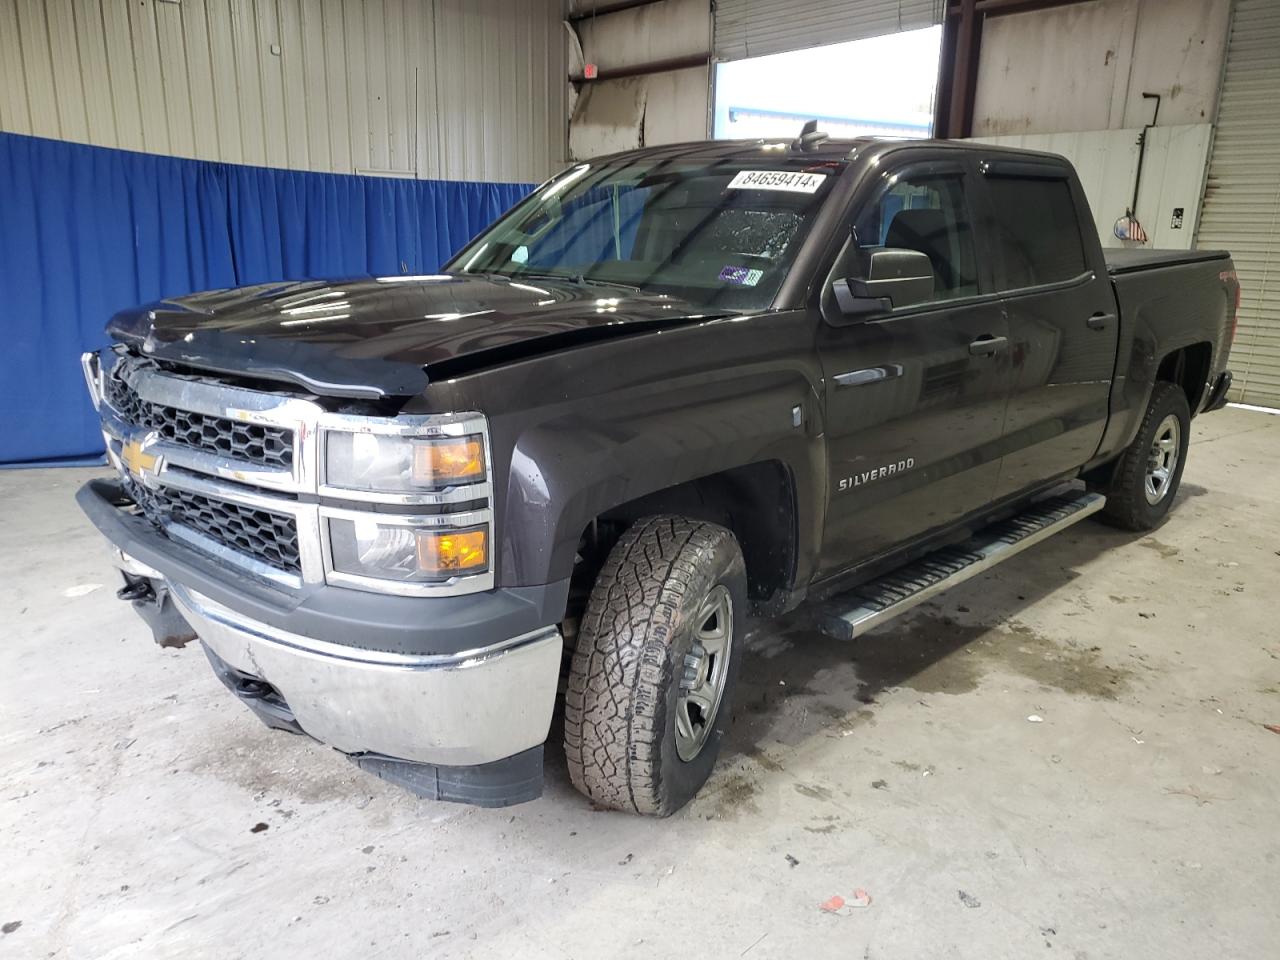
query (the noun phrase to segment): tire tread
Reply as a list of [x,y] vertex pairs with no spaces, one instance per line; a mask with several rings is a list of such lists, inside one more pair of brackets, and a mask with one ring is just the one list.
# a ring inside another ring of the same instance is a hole
[[733,535],[721,526],[676,516],[643,518],[628,529],[610,553],[595,582],[580,629],[565,693],[564,741],[571,780],[578,789],[600,805],[659,817],[673,812],[672,799],[663,791],[661,751],[667,723],[665,693],[676,667],[669,653],[679,629],[683,600],[706,555]]

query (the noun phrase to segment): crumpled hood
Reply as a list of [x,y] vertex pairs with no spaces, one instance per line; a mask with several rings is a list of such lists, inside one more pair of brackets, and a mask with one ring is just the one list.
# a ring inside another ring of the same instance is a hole
[[543,279],[523,281],[476,275],[435,275],[268,284],[206,292],[154,303],[117,313],[107,327],[109,335],[151,357],[211,371],[294,383],[321,395],[357,397],[406,396],[422,392],[436,366],[443,372],[462,359],[490,353],[496,358],[518,358],[526,345],[532,353],[636,330],[704,319],[691,304],[675,298],[586,283]]

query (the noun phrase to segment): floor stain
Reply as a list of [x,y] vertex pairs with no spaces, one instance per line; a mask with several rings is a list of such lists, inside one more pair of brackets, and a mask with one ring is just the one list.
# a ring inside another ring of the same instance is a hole
[[707,816],[714,819],[734,819],[743,814],[756,814],[760,812],[755,800],[760,791],[759,784],[745,773],[735,772],[724,779],[717,789],[713,791],[707,799],[712,803],[713,809]]
[[1011,670],[1044,686],[1101,699],[1113,699],[1131,683],[1132,671],[1103,663],[1100,648],[1083,646],[1070,641],[1061,644],[1016,621],[992,628],[981,625],[962,624],[945,617],[922,614],[897,626],[896,638],[886,636],[880,644],[866,644],[855,661],[861,683],[876,691],[899,685],[924,693],[960,694],[975,691],[984,675],[995,667]]
[[1170,559],[1176,557],[1180,554],[1179,548],[1162,543],[1154,538],[1150,537],[1137,541],[1138,545],[1154,551],[1160,554],[1163,558]]
[[334,764],[329,756],[317,757],[300,738],[289,737],[268,745],[229,745],[224,742],[192,760],[186,768],[191,773],[211,775],[221,780],[232,782],[253,794],[256,800],[265,801],[268,797],[277,798],[273,805],[278,805],[280,796],[302,804],[339,800],[351,795],[353,784],[368,776],[350,764]]
[[780,772],[785,769],[784,765],[770,757],[762,750],[757,750],[751,753],[751,757],[763,768],[771,772]]
[[822,816],[815,816],[810,819],[814,822],[822,825],[820,826],[805,826],[804,831],[817,834],[831,834],[835,832],[839,829],[839,825],[840,817],[835,815],[826,815]]
[[816,784],[796,783],[794,786],[795,791],[800,794],[814,799],[825,800],[830,800],[834,799],[833,795],[829,789]]

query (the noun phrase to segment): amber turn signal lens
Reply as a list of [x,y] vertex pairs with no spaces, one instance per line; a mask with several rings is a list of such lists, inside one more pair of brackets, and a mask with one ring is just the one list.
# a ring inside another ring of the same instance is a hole
[[417,531],[417,560],[420,571],[431,576],[443,576],[482,570],[487,566],[487,531],[483,529],[466,531]]
[[479,479],[484,476],[484,453],[481,437],[466,437],[454,440],[421,442],[414,445],[413,473],[414,481],[427,485],[431,485],[450,480],[458,481]]

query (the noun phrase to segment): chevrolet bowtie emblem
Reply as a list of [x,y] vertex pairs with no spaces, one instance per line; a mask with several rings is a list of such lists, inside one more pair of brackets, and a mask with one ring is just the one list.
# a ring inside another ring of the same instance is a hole
[[145,452],[140,441],[134,440],[124,444],[120,455],[121,459],[129,473],[140,478],[147,471],[154,472],[159,456]]

